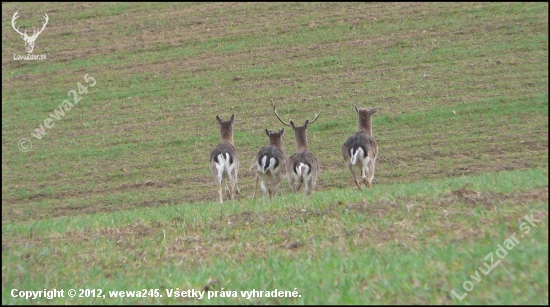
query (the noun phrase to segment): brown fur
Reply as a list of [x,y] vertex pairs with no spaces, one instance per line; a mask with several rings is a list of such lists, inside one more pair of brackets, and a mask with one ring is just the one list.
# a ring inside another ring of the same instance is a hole
[[346,166],[351,173],[354,181],[359,190],[362,190],[353,169],[352,158],[350,155],[350,151],[353,147],[355,153],[357,148],[361,148],[368,159],[367,165],[365,165],[361,159],[357,159],[355,166],[360,168],[363,181],[368,188],[372,187],[372,182],[374,178],[375,165],[378,154],[378,147],[377,143],[372,136],[372,121],[371,116],[377,112],[378,108],[354,108],[358,115],[358,130],[355,134],[348,138],[341,148],[342,153]]
[[[255,185],[253,197],[255,197],[258,183],[261,179],[263,185],[267,185],[267,191],[262,190],[264,198],[269,194],[270,199],[275,196],[286,173],[286,162],[287,158],[283,150],[283,142],[284,128],[278,131],[264,130],[269,138],[269,145],[261,147],[250,168],[251,173],[255,178]],[[276,172],[272,173],[269,171],[264,174],[258,171],[259,165],[257,161],[267,154],[269,160],[273,156],[279,163],[276,168]]]
[[[291,126],[294,132],[296,143],[296,153],[292,155],[287,159],[286,168],[289,183],[291,190],[295,193],[299,190],[304,180],[310,179],[305,185],[305,194],[310,195],[315,189],[320,167],[317,159],[314,154],[309,151],[308,147],[307,132],[307,128],[309,124],[313,124],[318,118],[320,114],[316,114],[314,120],[310,122],[307,118],[303,126],[296,126],[291,119],[289,124],[283,121],[278,114],[275,105],[272,100],[274,112],[276,116],[284,125]],[[298,176],[296,169],[301,162],[310,168],[309,171],[308,176]]]
[[[239,166],[238,154],[234,146],[233,129],[235,116],[233,114],[230,120],[226,121],[222,120],[218,115],[216,118],[220,125],[220,132],[221,140],[219,144],[214,148],[210,154],[210,163],[211,171],[218,188],[219,200],[223,204],[222,182],[224,179],[232,201],[234,201],[235,189],[240,193],[237,183],[237,179]],[[234,167],[228,173],[225,169],[222,171],[218,170],[217,165],[220,165],[221,161],[216,161],[220,154],[224,157],[229,156],[229,161],[225,161]],[[228,186],[227,180],[230,181]]]

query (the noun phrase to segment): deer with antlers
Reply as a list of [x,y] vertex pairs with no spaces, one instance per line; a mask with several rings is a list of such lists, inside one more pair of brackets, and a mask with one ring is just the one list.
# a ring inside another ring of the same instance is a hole
[[372,136],[372,121],[371,116],[376,113],[379,108],[358,108],[355,106],[355,110],[358,115],[358,131],[353,135],[348,138],[341,148],[345,164],[351,172],[353,179],[359,190],[362,190],[353,169],[355,165],[361,170],[361,174],[363,181],[368,188],[372,187],[372,182],[374,178],[375,165],[378,154],[378,144]]
[[321,113],[316,113],[314,120],[310,122],[306,117],[304,126],[296,126],[291,119],[289,124],[283,121],[276,110],[275,103],[271,99],[271,101],[275,115],[283,125],[293,127],[296,143],[296,153],[287,158],[286,166],[287,174],[290,186],[294,193],[298,191],[303,183],[305,187],[305,194],[309,195],[315,190],[317,179],[320,169],[318,161],[314,154],[310,152],[308,148],[307,131],[308,125],[313,124],[319,117]]
[[49,18],[47,14],[45,12],[45,22],[43,22],[43,24],[42,29],[41,29],[37,32],[33,28],[33,35],[29,36],[26,34],[27,30],[23,33],[19,31],[19,27],[15,28],[15,21],[18,17],[19,19],[18,12],[19,11],[16,11],[13,16],[11,22],[13,28],[17,33],[21,35],[25,42],[25,46],[27,53],[32,53],[32,52],[34,48],[35,42],[38,36],[45,28],[48,22]]
[[271,200],[276,194],[280,187],[280,185],[286,174],[286,164],[287,158],[283,150],[283,143],[284,127],[278,131],[274,131],[266,129],[264,130],[269,138],[269,144],[260,148],[252,164],[251,170],[256,182],[253,196],[255,198],[258,181],[261,181],[261,188],[264,198],[266,198],[268,194]]
[[234,146],[233,129],[235,116],[233,114],[229,120],[226,121],[222,120],[217,114],[216,118],[220,125],[221,141],[210,154],[210,161],[211,171],[217,185],[220,203],[223,204],[222,187],[222,181],[225,181],[227,189],[227,183],[229,180],[229,193],[232,201],[234,202],[235,190],[240,193],[237,183],[237,178],[239,166],[238,156]]

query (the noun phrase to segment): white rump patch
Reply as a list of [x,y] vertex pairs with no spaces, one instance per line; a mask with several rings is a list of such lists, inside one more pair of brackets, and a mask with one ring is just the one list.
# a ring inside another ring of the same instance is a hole
[[350,149],[351,164],[354,165],[356,165],[358,160],[364,160],[365,156],[365,154],[362,148],[360,146],[354,154],[354,148]]
[[307,164],[303,163],[301,163],[296,166],[295,172],[298,177],[306,176],[309,175],[310,168]]
[[[265,167],[267,163],[267,155],[265,155],[260,159],[261,163],[259,164],[257,168],[258,172],[264,174],[268,172],[268,171],[272,173],[276,173],[275,167],[276,161],[276,159],[272,157],[269,161],[269,166],[266,170]],[[264,170],[265,168],[265,172]]]
[[225,153],[225,157],[224,158],[224,154],[220,154],[217,156],[219,162],[215,164],[218,171],[218,180],[227,179],[231,180],[231,174],[235,166],[235,163],[230,163],[230,157],[229,153]]

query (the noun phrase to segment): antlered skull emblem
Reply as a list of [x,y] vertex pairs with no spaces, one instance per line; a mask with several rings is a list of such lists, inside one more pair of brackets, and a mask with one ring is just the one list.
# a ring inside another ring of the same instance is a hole
[[23,33],[19,31],[19,27],[15,28],[15,21],[18,17],[19,19],[18,12],[18,11],[13,15],[11,23],[14,30],[21,35],[25,42],[25,46],[27,53],[32,53],[35,43],[35,41],[40,33],[43,31],[47,24],[49,18],[47,14],[45,12],[45,22],[43,22],[42,30],[41,28],[37,33],[37,31],[33,29],[33,35],[29,37],[26,33],[27,30]]

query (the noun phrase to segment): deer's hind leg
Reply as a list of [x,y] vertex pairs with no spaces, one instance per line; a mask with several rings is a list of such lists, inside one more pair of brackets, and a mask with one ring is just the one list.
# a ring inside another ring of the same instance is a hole
[[219,198],[220,203],[223,204],[223,190],[222,186],[221,179],[217,179],[216,183],[217,183]]
[[[346,167],[347,166],[349,170],[352,175],[354,183],[355,183],[359,190],[362,190],[358,181],[355,173],[353,167],[354,167],[351,163],[346,163]],[[361,170],[361,174],[363,173]],[[361,168],[362,170],[362,167]]]

